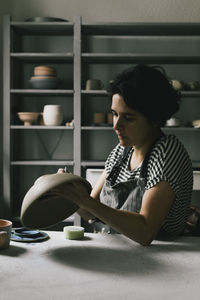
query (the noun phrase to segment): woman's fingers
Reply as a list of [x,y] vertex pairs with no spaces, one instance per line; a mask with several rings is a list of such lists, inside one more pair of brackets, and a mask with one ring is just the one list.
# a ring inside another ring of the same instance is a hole
[[57,172],[58,173],[65,173],[65,170],[61,168],[59,168]]

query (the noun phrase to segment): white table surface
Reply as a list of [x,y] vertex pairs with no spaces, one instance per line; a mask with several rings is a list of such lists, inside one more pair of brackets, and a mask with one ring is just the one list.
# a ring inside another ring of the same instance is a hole
[[77,241],[73,240],[66,240],[62,232],[47,232],[51,238],[47,241],[36,243],[23,243],[11,241],[10,248],[0,251],[0,300],[35,300],[42,299],[55,300],[74,299],[78,300],[111,299],[130,300],[151,299],[169,299],[173,300],[180,299],[198,300],[200,296],[200,237],[182,237],[172,241],[154,241],[151,246],[143,247],[121,235],[96,234],[86,233],[84,240]]

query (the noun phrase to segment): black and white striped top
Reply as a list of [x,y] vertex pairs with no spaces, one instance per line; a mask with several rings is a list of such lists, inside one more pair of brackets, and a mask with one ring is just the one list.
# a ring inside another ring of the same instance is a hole
[[[175,199],[169,212],[161,228],[163,232],[170,234],[179,234],[184,228],[187,217],[192,195],[193,181],[192,165],[188,154],[184,147],[175,135],[163,135],[156,143],[152,149],[148,160],[146,174],[146,181],[145,190],[147,190],[154,186],[161,181],[167,181],[172,188],[175,194]],[[115,184],[121,182],[136,178],[140,176],[141,165],[132,171],[129,168],[129,161],[133,151],[132,148],[126,159],[122,164],[118,176],[115,180]],[[109,174],[113,166],[119,159],[123,153],[124,147],[118,144],[109,155],[105,165],[106,174]]]

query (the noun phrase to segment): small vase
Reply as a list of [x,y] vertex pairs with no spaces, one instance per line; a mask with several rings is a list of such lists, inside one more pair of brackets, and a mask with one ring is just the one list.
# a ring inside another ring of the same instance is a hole
[[63,109],[61,105],[45,105],[43,111],[43,115],[44,125],[53,126],[58,126],[62,124],[63,120]]

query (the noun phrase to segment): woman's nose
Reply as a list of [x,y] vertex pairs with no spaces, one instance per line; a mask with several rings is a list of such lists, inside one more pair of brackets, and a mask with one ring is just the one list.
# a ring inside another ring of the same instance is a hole
[[113,128],[116,130],[120,129],[122,126],[122,122],[120,118],[118,117],[119,118],[114,118],[113,121]]

